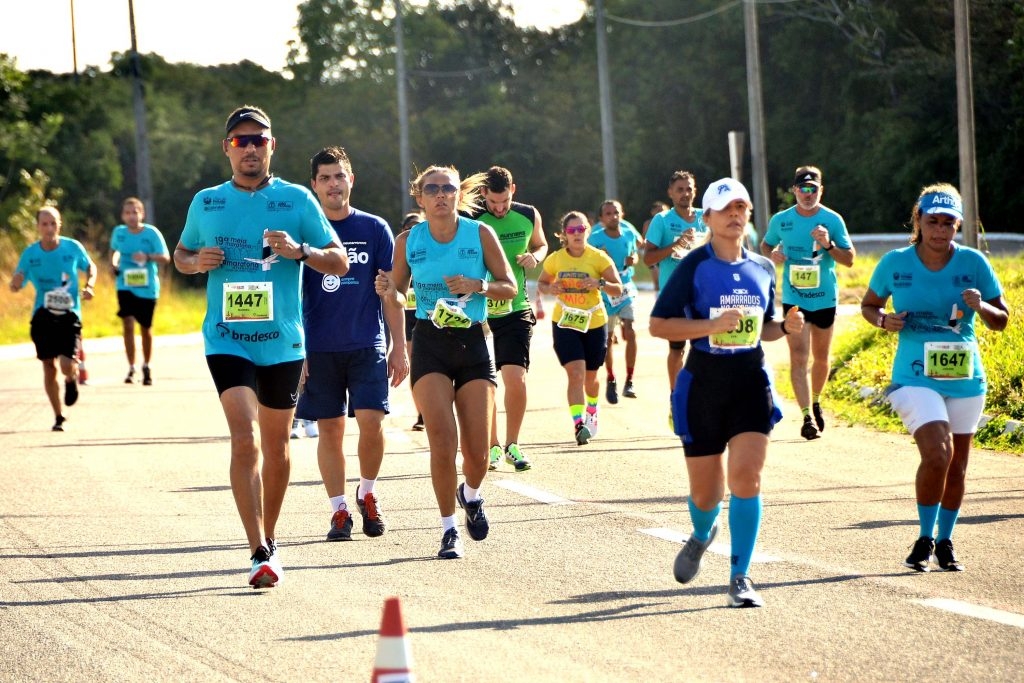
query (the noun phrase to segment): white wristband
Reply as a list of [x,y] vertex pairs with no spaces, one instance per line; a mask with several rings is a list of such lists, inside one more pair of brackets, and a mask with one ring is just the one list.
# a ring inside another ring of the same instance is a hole
[[481,294],[485,294],[488,290],[489,284],[488,282],[485,278],[481,280],[481,288],[479,289],[479,293]]

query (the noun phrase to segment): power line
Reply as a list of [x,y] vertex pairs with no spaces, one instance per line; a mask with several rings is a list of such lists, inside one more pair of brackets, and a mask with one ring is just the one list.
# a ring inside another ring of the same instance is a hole
[[677,19],[656,21],[631,19],[605,13],[607,19],[617,23],[644,28],[650,28],[673,27],[698,22],[727,11],[746,2],[754,4],[783,4],[797,2],[801,0],[733,0],[720,7],[699,14]]

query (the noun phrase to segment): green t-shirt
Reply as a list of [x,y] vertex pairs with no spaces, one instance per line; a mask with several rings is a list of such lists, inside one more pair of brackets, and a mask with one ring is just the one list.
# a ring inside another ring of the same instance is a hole
[[518,291],[514,299],[506,301],[488,300],[488,318],[494,318],[529,309],[531,305],[527,291],[525,269],[517,263],[516,257],[528,251],[535,224],[536,209],[532,206],[512,201],[510,210],[504,217],[498,218],[486,211],[474,218],[490,226],[495,230],[516,280]]

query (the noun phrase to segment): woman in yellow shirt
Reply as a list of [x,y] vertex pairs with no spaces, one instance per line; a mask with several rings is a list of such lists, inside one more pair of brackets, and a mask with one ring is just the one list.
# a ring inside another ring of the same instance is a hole
[[622,293],[622,283],[615,265],[606,253],[587,244],[591,226],[583,213],[572,210],[561,219],[562,232],[558,235],[564,247],[549,255],[543,263],[543,270],[537,279],[540,293],[555,296],[556,300],[551,320],[555,352],[567,375],[567,397],[574,425],[575,438],[578,445],[585,445],[597,432],[597,418],[599,387],[597,373],[604,363],[607,347],[607,316],[600,292],[615,296]]

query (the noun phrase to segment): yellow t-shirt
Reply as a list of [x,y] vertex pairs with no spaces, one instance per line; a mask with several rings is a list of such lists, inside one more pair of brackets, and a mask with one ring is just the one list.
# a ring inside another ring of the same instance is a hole
[[558,321],[561,317],[563,304],[570,307],[585,310],[594,309],[588,330],[603,326],[607,321],[607,316],[599,290],[595,289],[587,291],[579,283],[586,277],[597,279],[610,267],[614,268],[613,260],[606,253],[587,244],[581,257],[574,257],[564,248],[549,254],[543,263],[543,270],[558,280],[566,291],[557,297],[551,319]]

